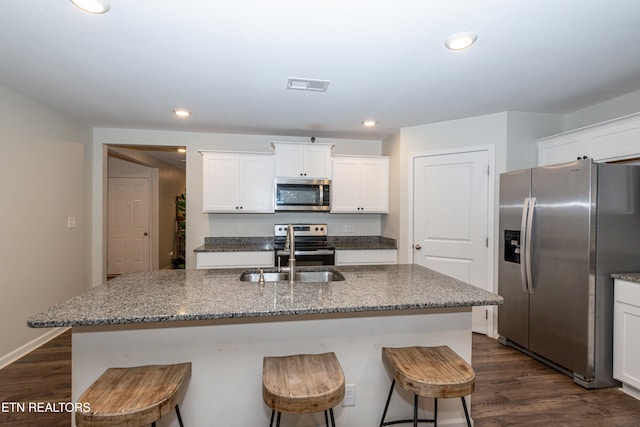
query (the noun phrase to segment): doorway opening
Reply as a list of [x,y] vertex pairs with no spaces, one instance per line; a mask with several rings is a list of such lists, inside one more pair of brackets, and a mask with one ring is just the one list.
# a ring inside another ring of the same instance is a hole
[[184,267],[184,231],[186,216],[184,205],[186,194],[186,148],[177,146],[155,146],[107,145],[108,158],[107,163],[107,249],[106,253],[107,280],[125,272],[177,268]]

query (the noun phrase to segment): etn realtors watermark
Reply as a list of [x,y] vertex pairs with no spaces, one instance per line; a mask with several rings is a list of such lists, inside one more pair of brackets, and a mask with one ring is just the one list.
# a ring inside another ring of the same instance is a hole
[[23,413],[57,413],[90,412],[90,404],[87,402],[35,402],[22,402],[4,401],[0,403],[0,413],[14,413],[18,412]]

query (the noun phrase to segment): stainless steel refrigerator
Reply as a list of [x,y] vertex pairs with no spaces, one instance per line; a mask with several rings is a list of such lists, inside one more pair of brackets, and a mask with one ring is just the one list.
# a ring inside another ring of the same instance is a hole
[[612,378],[613,314],[613,282],[610,275],[615,272],[640,272],[640,166],[613,164],[597,164],[588,159],[567,163],[505,173],[500,175],[499,242],[499,294],[505,298],[498,310],[498,330],[501,343],[512,345],[572,376],[575,382],[587,388],[609,387],[619,384]]

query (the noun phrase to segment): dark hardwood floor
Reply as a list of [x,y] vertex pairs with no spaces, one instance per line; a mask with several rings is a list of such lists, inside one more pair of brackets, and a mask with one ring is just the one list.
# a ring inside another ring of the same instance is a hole
[[476,427],[507,426],[543,426],[554,427],[558,426],[593,427],[640,427],[640,401],[615,388],[588,390],[576,385],[569,376],[558,372],[510,347],[503,346],[495,340],[482,335],[474,334],[472,364],[476,374],[476,389],[472,396],[472,416]]

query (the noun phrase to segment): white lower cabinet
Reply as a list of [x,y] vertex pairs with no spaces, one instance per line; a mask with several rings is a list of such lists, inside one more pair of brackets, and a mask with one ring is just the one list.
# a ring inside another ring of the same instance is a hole
[[636,397],[640,398],[640,339],[638,339],[638,331],[640,331],[640,283],[616,279],[615,284],[614,327],[614,351],[613,376],[623,383],[623,389]]
[[198,252],[196,255],[196,266],[198,269],[221,268],[239,268],[244,267],[248,268],[267,267],[274,267],[274,255],[273,251],[256,251],[254,252]]
[[337,266],[342,265],[363,265],[386,264],[397,264],[397,249],[377,249],[375,250],[336,250],[335,255],[335,263]]

